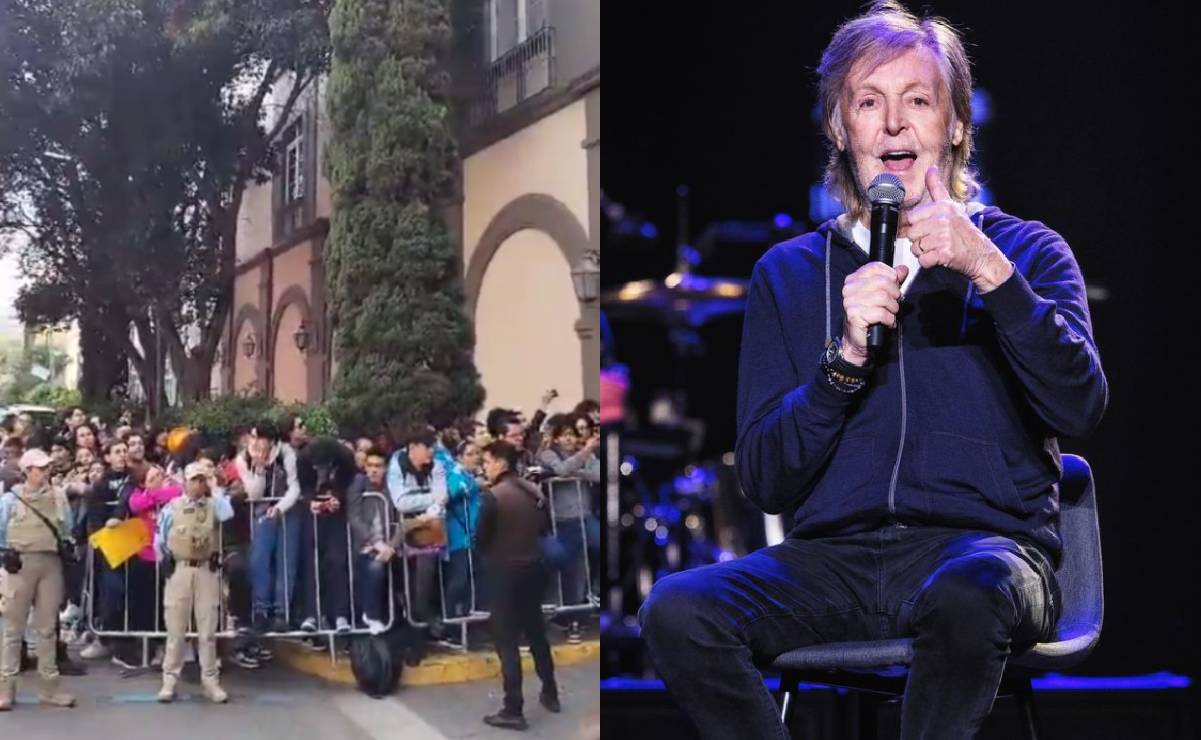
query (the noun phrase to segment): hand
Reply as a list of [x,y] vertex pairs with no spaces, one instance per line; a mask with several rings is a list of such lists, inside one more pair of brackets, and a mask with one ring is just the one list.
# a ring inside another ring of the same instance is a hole
[[332,497],[327,500],[326,505],[326,510],[332,513],[337,512],[340,508],[340,501],[336,497]]
[[983,294],[991,290],[1009,278],[1013,268],[1008,259],[975,225],[967,215],[964,206],[951,198],[936,166],[931,166],[926,172],[926,187],[933,201],[901,213],[899,236],[912,240],[911,249],[923,268],[942,266],[967,276]]
[[385,543],[377,543],[373,548],[376,553],[375,558],[375,562],[386,563],[395,556],[395,550],[389,545]]
[[868,361],[867,340],[867,328],[873,324],[881,324],[893,329],[896,325],[896,315],[899,311],[900,287],[908,273],[908,268],[903,265],[893,268],[881,262],[868,262],[846,278],[842,292],[843,297],[844,319],[841,353],[843,360],[862,367]]
[[274,520],[279,518],[282,514],[277,505],[273,505],[268,508],[265,514],[266,518]]
[[115,518],[109,518],[105,523],[105,528],[114,528],[120,525],[121,521]]
[[600,440],[599,436],[593,435],[585,440],[583,448],[585,451],[594,452],[600,447]]
[[310,512],[315,515],[322,513],[325,509],[325,508],[322,502],[317,500],[312,500],[309,505]]
[[551,402],[554,399],[558,396],[557,389],[551,388],[545,392],[541,399],[541,404],[542,408],[547,407]]

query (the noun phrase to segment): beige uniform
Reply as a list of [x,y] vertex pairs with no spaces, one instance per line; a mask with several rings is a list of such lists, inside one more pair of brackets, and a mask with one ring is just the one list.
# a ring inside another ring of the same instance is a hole
[[164,597],[165,618],[168,635],[163,664],[164,678],[177,679],[181,670],[183,643],[194,612],[198,636],[198,652],[203,681],[215,682],[219,673],[216,655],[216,634],[218,623],[220,588],[220,573],[209,568],[209,556],[217,551],[219,523],[212,498],[193,499],[185,495],[171,501],[172,513],[171,527],[167,534],[167,547],[175,561],[175,569],[166,585]]
[[55,682],[59,675],[56,660],[56,619],[64,598],[63,568],[55,535],[31,509],[35,509],[52,522],[61,532],[66,518],[67,500],[62,491],[47,485],[38,490],[29,490],[23,486],[15,492],[30,505],[16,500],[11,508],[7,528],[8,546],[21,554],[22,568],[18,574],[7,573],[4,582],[6,609],[3,634],[3,650],[0,659],[0,686],[8,687],[19,672],[22,636],[32,607],[34,613],[34,628],[37,640],[36,649],[39,674],[44,682]]

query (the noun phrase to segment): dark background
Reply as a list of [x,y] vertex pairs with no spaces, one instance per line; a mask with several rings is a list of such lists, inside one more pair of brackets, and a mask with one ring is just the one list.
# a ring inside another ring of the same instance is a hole
[[[1105,560],[1106,619],[1101,643],[1078,673],[1131,674],[1168,670],[1197,676],[1200,617],[1196,560],[1199,439],[1198,320],[1199,234],[1194,224],[1198,142],[1197,48],[1201,41],[1197,12],[1103,4],[1069,7],[1045,1],[970,4],[942,2],[919,5],[947,18],[965,34],[976,86],[991,93],[993,116],[976,143],[983,177],[997,206],[1018,217],[1045,222],[1071,244],[1089,285],[1108,289],[1108,300],[1090,302],[1095,334],[1110,387],[1110,406],[1099,430],[1088,440],[1062,440],[1063,450],[1082,454],[1091,462],[1096,476]],[[606,82],[602,184],[606,197],[642,214],[657,227],[658,238],[631,245],[606,236],[605,284],[666,275],[673,263],[677,184],[690,185],[690,237],[712,220],[769,219],[782,212],[806,219],[809,191],[824,165],[824,145],[812,118],[817,60],[839,22],[859,12],[859,3],[744,3],[674,3],[671,15],[649,15],[658,3],[608,3],[603,15]],[[736,318],[704,329],[708,349],[693,377],[693,413],[713,419],[709,455],[733,446],[734,386],[740,321]],[[671,354],[655,328],[614,321],[618,358],[632,366],[635,406],[673,377]]]

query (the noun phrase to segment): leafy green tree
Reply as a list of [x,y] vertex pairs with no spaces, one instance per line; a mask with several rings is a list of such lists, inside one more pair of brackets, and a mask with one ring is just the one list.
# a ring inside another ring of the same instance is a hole
[[[274,155],[272,145],[303,91],[329,64],[328,3],[313,0],[72,0],[8,0],[0,6],[0,174],[0,236],[22,236],[21,267],[30,281],[17,306],[26,322],[55,324],[78,318],[83,331],[85,376],[115,347],[133,360],[142,378],[150,379],[149,397],[161,396],[161,368],[150,349],[161,347],[175,369],[185,399],[207,396],[211,367],[230,309],[236,255],[237,219],[246,185],[269,178]],[[269,93],[283,78],[292,82],[284,100],[275,100],[268,120]],[[119,378],[111,371],[84,387],[90,397]],[[130,323],[137,327],[141,348],[132,342]]]
[[396,428],[415,421],[443,422],[478,411],[485,397],[472,358],[474,330],[465,312],[456,248],[436,209],[452,190],[457,153],[448,104],[450,90],[446,64],[451,29],[446,0],[338,0],[331,14],[330,29],[334,55],[327,92],[333,131],[324,164],[335,195],[327,258],[327,280],[339,363],[329,402],[339,424],[351,428]]

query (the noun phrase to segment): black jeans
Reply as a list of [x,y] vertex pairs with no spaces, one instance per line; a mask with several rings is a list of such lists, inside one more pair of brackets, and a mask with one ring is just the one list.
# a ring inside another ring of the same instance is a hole
[[902,738],[972,738],[990,711],[1011,646],[1018,647],[1053,638],[1060,601],[1053,568],[1039,548],[992,533],[923,526],[890,525],[871,532],[811,540],[791,539],[738,559],[669,575],[656,583],[638,615],[649,654],[674,699],[706,738],[787,738],[776,704],[756,668],[792,648],[834,641],[859,641],[914,637],[914,653],[902,705]]
[[[349,595],[350,581],[347,566],[347,546],[346,517],[343,512],[313,516],[306,511],[303,520],[300,550],[301,565],[298,571],[303,582],[301,611],[302,617],[316,619],[319,615],[332,626],[338,617],[350,618]],[[320,589],[320,604],[318,604],[318,577]]]
[[541,608],[542,596],[548,576],[542,567],[523,569],[508,569],[497,565],[489,568],[493,588],[491,616],[495,646],[501,663],[504,694],[504,713],[509,714],[521,714],[523,709],[522,682],[522,669],[518,643],[522,632],[526,636],[531,650],[536,672],[542,683],[542,693],[557,697],[557,688],[554,676],[553,660]]

